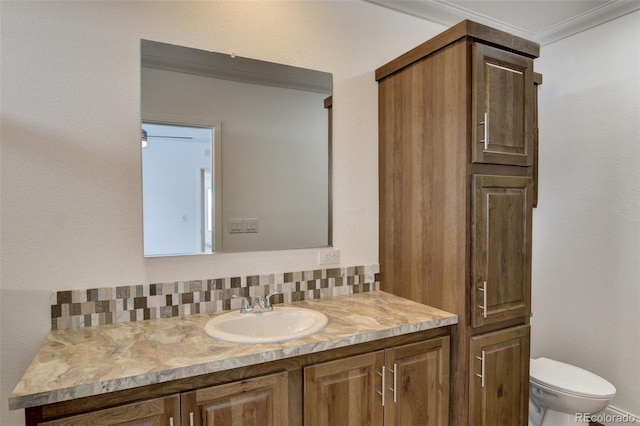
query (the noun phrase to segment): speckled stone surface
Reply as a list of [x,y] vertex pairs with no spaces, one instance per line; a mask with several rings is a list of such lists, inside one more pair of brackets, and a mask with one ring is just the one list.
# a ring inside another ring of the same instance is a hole
[[159,383],[337,348],[449,325],[457,323],[456,315],[420,304],[382,292],[372,292],[289,304],[321,311],[329,318],[328,326],[314,335],[282,343],[242,344],[223,342],[207,336],[204,331],[205,323],[214,316],[206,314],[58,331],[51,332],[9,398],[10,409],[31,407]]

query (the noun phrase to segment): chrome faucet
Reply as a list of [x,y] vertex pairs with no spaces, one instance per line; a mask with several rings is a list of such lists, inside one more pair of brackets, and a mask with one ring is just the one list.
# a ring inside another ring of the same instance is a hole
[[268,294],[264,297],[260,296],[255,297],[252,305],[249,297],[235,296],[242,298],[242,302],[240,310],[240,313],[251,313],[266,312],[274,310],[273,309],[271,298],[275,295],[281,293],[277,291],[270,290]]

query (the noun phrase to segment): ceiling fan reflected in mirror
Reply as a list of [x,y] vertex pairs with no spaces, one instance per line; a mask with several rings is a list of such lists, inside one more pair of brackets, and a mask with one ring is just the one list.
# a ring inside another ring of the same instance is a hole
[[171,139],[190,140],[195,139],[191,136],[187,136],[165,135],[160,135],[148,134],[148,133],[143,127],[141,130],[141,145],[144,149],[148,144],[148,138],[158,138]]

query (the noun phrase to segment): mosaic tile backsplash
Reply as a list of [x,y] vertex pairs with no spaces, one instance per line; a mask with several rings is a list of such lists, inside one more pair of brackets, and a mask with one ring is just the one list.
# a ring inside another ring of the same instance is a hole
[[51,308],[51,322],[52,330],[60,330],[100,325],[188,315],[202,313],[211,313],[239,309],[241,302],[239,296],[248,297],[265,296],[271,287],[281,293],[272,298],[273,303],[282,303],[379,290],[379,265],[344,267],[262,275],[244,276],[140,285],[61,291],[52,293]]

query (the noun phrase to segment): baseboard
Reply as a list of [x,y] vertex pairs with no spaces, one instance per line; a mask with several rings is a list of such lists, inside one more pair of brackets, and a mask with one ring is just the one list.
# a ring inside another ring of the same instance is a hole
[[596,422],[605,426],[634,425],[640,425],[640,414],[632,414],[614,407],[610,406],[600,413],[596,414],[591,417],[591,421]]

